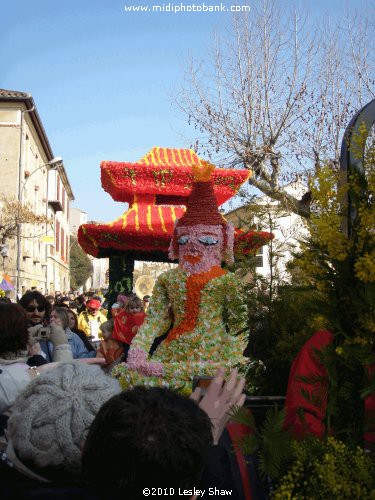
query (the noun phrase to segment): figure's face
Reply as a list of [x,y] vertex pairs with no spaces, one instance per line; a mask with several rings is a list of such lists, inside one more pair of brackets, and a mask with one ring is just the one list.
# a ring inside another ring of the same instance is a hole
[[223,249],[223,235],[222,226],[216,225],[209,226],[203,225],[197,225],[195,226],[177,227],[176,238],[178,243],[179,253],[179,265],[189,274],[196,274],[209,271],[214,266],[220,266],[222,261]]

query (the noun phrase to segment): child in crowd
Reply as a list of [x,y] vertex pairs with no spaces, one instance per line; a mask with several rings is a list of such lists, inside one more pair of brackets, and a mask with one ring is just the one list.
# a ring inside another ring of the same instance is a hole
[[113,320],[109,320],[101,324],[100,328],[103,339],[100,341],[100,345],[96,353],[96,358],[100,357],[105,359],[108,366],[122,356],[123,352],[123,348],[120,342],[114,340],[112,336],[114,324]]
[[116,302],[112,304],[111,308],[111,312],[112,318],[115,318],[120,311],[121,309],[121,304],[118,302]]
[[150,296],[151,295],[145,295],[143,298],[144,311],[145,309],[146,313],[149,306]]
[[145,314],[142,300],[135,295],[131,295],[128,299],[124,309],[121,309],[114,319],[114,329],[112,338],[122,343],[125,360],[126,361],[131,342],[137,333],[145,318]]

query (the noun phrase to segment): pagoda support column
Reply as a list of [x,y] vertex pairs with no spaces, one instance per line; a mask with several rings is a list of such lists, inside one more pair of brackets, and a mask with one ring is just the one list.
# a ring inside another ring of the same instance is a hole
[[109,288],[108,292],[109,310],[110,311],[111,306],[116,300],[118,294],[124,294],[132,291],[133,287],[133,276],[135,259],[125,253],[112,255],[109,258]]

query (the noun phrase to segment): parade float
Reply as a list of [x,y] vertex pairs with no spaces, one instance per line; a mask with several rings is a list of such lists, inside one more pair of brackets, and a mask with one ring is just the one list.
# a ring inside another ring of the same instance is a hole
[[[247,313],[240,282],[234,274],[221,267],[221,263],[233,264],[234,227],[219,213],[211,179],[214,166],[201,161],[193,167],[194,180],[186,211],[176,223],[169,249],[170,260],[179,259],[178,267],[165,272],[157,280],[146,320],[133,341],[127,363],[116,368],[115,372],[124,387],[141,384],[166,386],[190,392],[194,375],[213,376],[219,365],[229,368],[244,362],[243,354],[247,336]],[[151,361],[148,355],[155,337],[167,334],[167,338],[159,345]]]
[[[136,163],[107,161],[101,162],[101,181],[103,189],[117,202],[127,203],[128,207],[118,219],[109,223],[93,223],[81,225],[78,232],[78,241],[85,252],[97,258],[109,258],[109,302],[115,302],[117,294],[132,291],[134,265],[134,261],[169,262],[168,251],[176,220],[184,214],[193,183],[192,166],[199,163],[200,159],[193,150],[155,147]],[[250,174],[248,170],[215,169],[212,175],[213,188],[218,207],[227,201],[238,192],[239,188],[248,178]],[[268,242],[271,236],[267,232],[235,230],[235,253],[248,254],[255,253],[256,249]]]

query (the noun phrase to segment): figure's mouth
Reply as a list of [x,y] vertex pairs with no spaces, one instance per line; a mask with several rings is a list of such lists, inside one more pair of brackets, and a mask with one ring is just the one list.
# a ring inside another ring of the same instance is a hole
[[184,258],[184,260],[192,264],[195,264],[201,261],[201,256],[199,255],[185,255]]

